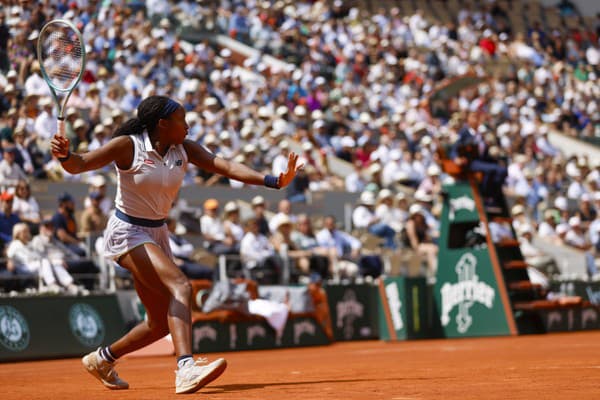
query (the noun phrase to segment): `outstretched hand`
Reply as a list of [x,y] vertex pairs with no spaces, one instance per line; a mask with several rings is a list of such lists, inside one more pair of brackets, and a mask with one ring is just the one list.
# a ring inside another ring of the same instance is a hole
[[51,151],[53,155],[58,158],[62,158],[67,157],[69,153],[70,143],[69,139],[65,136],[55,134],[51,141]]
[[288,159],[288,166],[286,171],[281,173],[278,178],[278,183],[280,188],[283,188],[290,184],[299,171],[304,167],[304,163],[297,164],[298,159],[298,155],[294,152],[290,152]]

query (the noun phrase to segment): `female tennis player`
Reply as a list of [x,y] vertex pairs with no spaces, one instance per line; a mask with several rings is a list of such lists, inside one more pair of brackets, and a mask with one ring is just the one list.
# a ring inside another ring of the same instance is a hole
[[183,107],[173,100],[162,96],[151,96],[142,101],[137,110],[137,117],[129,120],[117,128],[111,140],[103,146],[91,152],[80,154],[70,153],[68,138],[56,134],[51,142],[52,153],[60,160],[64,169],[73,174],[100,168],[114,161],[119,176],[115,203],[116,211],[109,221],[105,233],[105,253],[132,273],[137,293],[147,311],[148,318],[115,342],[83,357],[82,361],[85,368],[110,389],[126,389],[130,386],[118,376],[113,367],[115,360],[171,333],[177,357],[175,393],[193,393],[221,375],[226,367],[226,360],[220,359],[209,363],[203,357],[195,361],[192,357],[191,328],[191,284],[178,267],[174,264],[168,242],[168,231],[165,221],[180,187],[189,162],[203,169],[249,184],[278,188],[287,187],[302,166],[297,164],[298,155],[291,153],[288,162],[288,170],[278,176],[264,175],[243,165],[217,157],[195,142],[186,139],[188,128]]

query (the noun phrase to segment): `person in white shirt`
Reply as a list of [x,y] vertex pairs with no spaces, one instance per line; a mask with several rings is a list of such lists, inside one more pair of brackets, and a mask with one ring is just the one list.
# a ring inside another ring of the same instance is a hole
[[396,237],[396,232],[391,227],[381,220],[375,213],[374,208],[376,201],[374,193],[369,191],[364,191],[360,196],[359,204],[352,213],[352,220],[354,228],[365,229],[372,234],[385,239],[385,246],[392,249],[397,248]]
[[54,108],[53,102],[48,97],[44,97],[39,100],[39,105],[42,109],[42,111],[38,116],[35,121],[35,132],[39,138],[45,141],[49,141],[55,132],[57,127],[57,121],[56,117],[53,112]]
[[289,218],[293,225],[297,220],[297,216],[291,212],[292,203],[286,199],[281,199],[278,204],[278,212],[274,216],[270,218],[269,223],[269,229],[271,233],[276,232],[276,227],[279,223],[279,219],[283,217]]
[[11,190],[16,186],[19,180],[27,180],[27,176],[20,166],[15,161],[17,149],[13,146],[11,147],[5,147],[3,150],[3,154],[4,158],[0,162],[0,186],[5,189],[11,188]]
[[36,199],[31,193],[30,187],[26,180],[19,180],[15,188],[15,195],[13,199],[13,213],[18,214],[21,221],[36,224],[40,223],[41,218],[39,205]]
[[251,273],[254,278],[265,283],[277,283],[279,280],[280,261],[276,258],[276,253],[271,243],[267,237],[259,233],[258,228],[258,224],[256,218],[252,218],[246,221],[245,228],[246,231],[240,243],[240,254],[241,260],[245,267],[251,270]]
[[23,223],[17,223],[13,228],[13,239],[8,246],[6,251],[8,259],[8,269],[13,270],[18,274],[34,275],[38,275],[49,291],[58,292],[64,289],[69,293],[76,294],[78,290],[71,275],[66,271],[64,263],[57,263],[55,259],[50,260],[45,254],[40,253],[31,247],[31,233],[27,224]]

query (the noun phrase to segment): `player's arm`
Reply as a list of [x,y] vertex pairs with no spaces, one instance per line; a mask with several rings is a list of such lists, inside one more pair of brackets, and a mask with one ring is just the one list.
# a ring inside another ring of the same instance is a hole
[[[256,185],[266,185],[269,178],[265,175],[254,170],[242,164],[227,160],[216,156],[207,150],[202,146],[190,140],[185,140],[184,145],[190,162],[200,168],[223,176],[249,184]],[[294,153],[290,153],[288,161],[288,168],[286,172],[279,175],[279,177],[274,177],[277,187],[282,188],[288,185],[293,180],[298,170],[304,165],[297,165],[298,156]]]
[[76,174],[101,168],[114,161],[120,169],[128,169],[131,165],[133,161],[133,144],[130,138],[126,136],[120,136],[113,139],[98,149],[85,153],[74,153],[69,151],[69,142],[68,138],[56,134],[51,141],[51,146],[52,154],[57,157],[66,171],[72,174]]

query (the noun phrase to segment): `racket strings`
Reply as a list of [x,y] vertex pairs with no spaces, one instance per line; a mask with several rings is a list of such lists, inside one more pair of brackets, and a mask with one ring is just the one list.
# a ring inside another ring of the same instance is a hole
[[77,36],[69,28],[59,29],[50,30],[44,39],[43,46],[44,52],[43,67],[52,84],[56,89],[65,91],[70,89],[76,82],[82,67],[82,60],[83,56],[82,45]]

